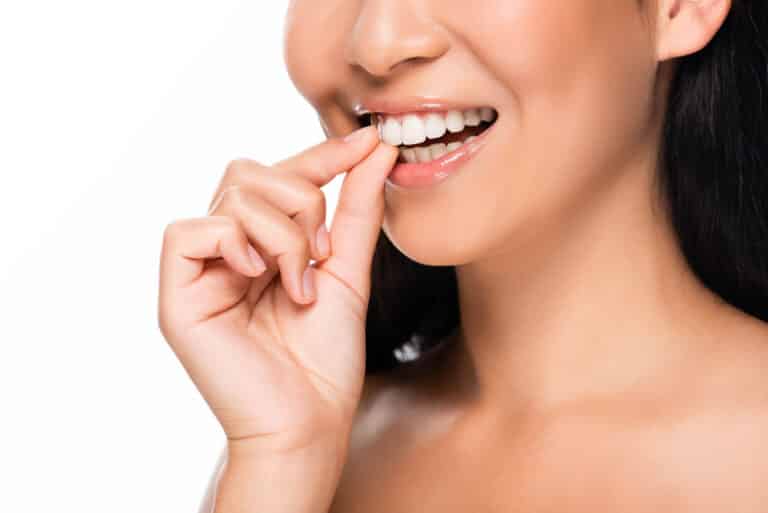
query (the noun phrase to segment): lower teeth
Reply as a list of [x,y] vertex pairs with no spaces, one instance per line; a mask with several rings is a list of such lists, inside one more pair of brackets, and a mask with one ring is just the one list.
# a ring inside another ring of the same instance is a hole
[[425,163],[430,162],[439,158],[450,152],[455,151],[463,145],[474,140],[477,136],[471,136],[462,142],[442,143],[438,143],[428,146],[423,146],[412,148],[400,148],[400,154],[399,161],[409,163]]

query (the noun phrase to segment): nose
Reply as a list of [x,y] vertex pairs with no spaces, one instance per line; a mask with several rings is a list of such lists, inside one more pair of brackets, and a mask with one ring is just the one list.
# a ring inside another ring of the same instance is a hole
[[354,66],[358,66],[373,76],[384,77],[390,74],[399,64],[410,61],[437,59],[449,49],[449,38],[440,25],[414,7],[413,0],[361,0],[359,13],[347,40],[345,55],[347,62]]

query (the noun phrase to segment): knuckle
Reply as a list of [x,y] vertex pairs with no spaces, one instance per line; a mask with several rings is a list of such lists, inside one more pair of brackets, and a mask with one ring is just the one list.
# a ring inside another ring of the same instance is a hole
[[249,165],[248,159],[242,158],[237,158],[230,161],[226,166],[224,176],[230,178],[234,178],[241,175]]
[[319,187],[309,187],[305,197],[305,201],[308,207],[312,209],[320,209],[324,208],[325,204],[325,196]]
[[219,230],[220,233],[224,235],[229,234],[237,230],[237,220],[230,215],[218,215],[216,216],[211,216],[215,227]]
[[243,176],[248,173],[252,173],[256,170],[262,167],[259,163],[251,159],[245,158],[237,158],[230,161],[227,165],[225,171],[225,181],[237,181],[238,178]]
[[235,241],[245,235],[239,223],[235,218],[229,216],[225,216],[225,221],[222,228],[222,239],[233,241]]
[[232,185],[223,191],[224,196],[221,202],[226,202],[230,205],[233,212],[241,216],[247,211],[248,203],[246,191],[240,185]]
[[188,220],[184,219],[177,219],[167,224],[164,230],[163,235],[163,240],[167,242],[172,242],[176,240],[184,229],[186,224],[187,224]]
[[233,217],[229,215],[222,215],[220,216],[215,216],[216,221],[211,230],[211,236],[216,237],[219,241],[219,243],[230,244],[236,241],[240,238],[242,231],[237,220]]
[[231,184],[224,187],[217,196],[213,202],[211,208],[211,213],[229,211],[232,206],[237,207],[242,201],[242,197],[243,191],[241,185],[237,184]]
[[242,186],[236,182],[235,184],[231,184],[226,186],[222,191],[222,195],[234,200],[238,201],[242,200],[243,190]]

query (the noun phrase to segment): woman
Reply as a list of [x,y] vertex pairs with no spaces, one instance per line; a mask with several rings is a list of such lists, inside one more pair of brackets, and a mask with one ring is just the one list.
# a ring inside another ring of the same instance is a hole
[[[768,9],[762,0],[631,0],[515,1],[293,0],[287,14],[284,56],[295,86],[316,109],[329,140],[271,166],[240,159],[229,164],[206,217],[175,221],[166,231],[161,262],[159,326],[224,429],[229,443],[202,511],[259,513],[509,511],[521,512],[670,511],[765,512],[768,505],[768,234]],[[329,234],[323,230],[326,203],[320,187],[347,171]]]

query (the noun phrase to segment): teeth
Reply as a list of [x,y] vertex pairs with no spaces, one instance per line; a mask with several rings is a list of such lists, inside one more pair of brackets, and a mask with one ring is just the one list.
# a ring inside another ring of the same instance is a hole
[[418,161],[415,150],[411,148],[400,149],[401,156],[402,155],[404,160],[409,163],[414,163],[418,162]]
[[470,126],[474,127],[479,125],[481,121],[480,115],[480,111],[477,109],[469,109],[463,112],[465,126]]
[[453,110],[447,112],[446,117],[446,124],[447,130],[453,133],[457,133],[463,131],[464,127],[464,115],[459,111]]
[[402,143],[408,145],[414,145],[422,143],[426,140],[425,127],[424,121],[418,116],[413,114],[410,114],[403,117],[402,126]]
[[446,131],[446,122],[444,116],[436,113],[430,113],[425,118],[425,126],[426,138],[435,139],[442,137]]
[[[373,116],[372,120],[377,126],[380,139],[387,144],[394,146],[414,146],[419,145],[430,139],[437,139],[443,137],[447,132],[454,133],[460,133],[467,127],[477,127],[483,122],[493,122],[496,117],[495,111],[489,107],[467,109],[463,111],[457,110],[452,110],[445,112],[431,112],[424,114],[404,114],[395,116],[377,115]],[[455,151],[464,143],[454,142],[448,144],[439,143],[419,148],[401,148],[401,160],[408,162],[426,162],[436,159],[448,152]],[[475,137],[466,138],[465,143],[472,141]]]
[[382,130],[383,140],[386,143],[393,146],[397,146],[402,144],[402,128],[400,123],[393,117],[388,117],[385,122]]
[[429,147],[430,152],[432,160],[438,159],[438,158],[447,153],[447,145],[443,143],[437,143],[430,146]]
[[433,161],[429,147],[418,147],[414,148],[415,152],[418,162],[423,163],[430,162],[432,159]]
[[423,146],[412,148],[400,148],[400,153],[403,161],[410,163],[423,163],[430,162],[439,158],[448,153],[456,150],[475,139],[477,136],[470,136],[463,142],[455,142],[447,144],[443,143],[437,143],[427,146]]

